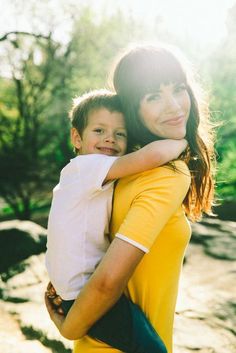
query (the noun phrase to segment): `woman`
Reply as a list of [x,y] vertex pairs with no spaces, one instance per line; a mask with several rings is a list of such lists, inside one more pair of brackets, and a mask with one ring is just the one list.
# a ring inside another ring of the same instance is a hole
[[[207,125],[208,111],[199,106],[187,73],[171,50],[161,47],[142,47],[130,50],[122,56],[115,69],[113,82],[115,89],[120,97],[126,114],[129,136],[133,144],[142,146],[156,139],[167,138],[181,139],[186,136],[190,147],[183,157],[184,161],[176,161],[170,165],[122,179],[118,183],[115,191],[111,229],[112,243],[103,259],[75,302],[66,319],[54,312],[48,304],[49,314],[62,335],[70,339],[77,339],[74,352],[94,353],[100,351],[110,353],[118,351],[85,335],[93,324],[115,303],[126,288],[126,294],[143,310],[166,345],[168,353],[172,353],[173,321],[180,274],[185,250],[190,237],[190,229],[185,213],[193,220],[199,219],[202,212],[210,213],[213,191],[213,185],[211,161],[213,154],[211,139]],[[202,129],[204,125],[204,137]]]

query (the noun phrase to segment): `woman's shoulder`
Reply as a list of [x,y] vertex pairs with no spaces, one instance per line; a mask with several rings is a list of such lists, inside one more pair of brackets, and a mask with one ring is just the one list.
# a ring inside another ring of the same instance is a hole
[[152,187],[158,187],[161,185],[174,185],[174,187],[183,185],[183,187],[188,188],[191,181],[191,177],[190,172],[187,165],[184,161],[180,160],[175,160],[168,164],[139,173],[135,174],[122,178],[118,181],[118,185],[121,187],[125,186],[136,190],[136,191]]
[[171,167],[172,171],[179,173],[179,174],[184,176],[188,178],[192,178],[191,177],[190,171],[186,163],[182,160],[176,160],[172,162],[171,161],[169,168],[170,169]]
[[174,184],[178,186],[178,187],[182,185],[189,187],[191,181],[191,177],[189,169],[187,165],[184,161],[180,160],[176,160],[168,164],[140,173],[136,179],[136,184],[144,184],[148,183],[149,185],[154,184]]
[[159,167],[151,169],[141,173],[139,173],[139,178],[142,178],[150,176],[150,177],[155,176],[153,177],[160,176],[168,176],[175,175],[177,178],[183,176],[190,177],[190,173],[189,169],[187,165],[184,161],[180,160],[176,160],[169,163]]

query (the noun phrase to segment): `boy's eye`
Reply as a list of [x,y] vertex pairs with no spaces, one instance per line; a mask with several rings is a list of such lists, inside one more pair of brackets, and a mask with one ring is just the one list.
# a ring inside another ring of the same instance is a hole
[[127,136],[125,132],[117,132],[117,136],[126,138]]
[[96,128],[95,127],[94,132],[99,133],[97,134],[103,133],[103,129],[101,128]]

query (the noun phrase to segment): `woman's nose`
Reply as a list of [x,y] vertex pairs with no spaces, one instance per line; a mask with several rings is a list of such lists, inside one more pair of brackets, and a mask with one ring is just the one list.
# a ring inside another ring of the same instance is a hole
[[174,112],[179,110],[180,106],[179,102],[178,101],[175,96],[172,95],[166,98],[166,105],[165,103],[166,110],[173,111],[174,111]]

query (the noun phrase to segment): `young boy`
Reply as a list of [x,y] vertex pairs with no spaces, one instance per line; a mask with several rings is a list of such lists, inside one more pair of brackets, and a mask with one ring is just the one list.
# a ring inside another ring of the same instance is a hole
[[[66,314],[69,310],[81,289],[94,271],[109,246],[109,223],[111,212],[114,180],[123,177],[157,167],[179,156],[187,146],[187,142],[183,140],[168,140],[156,141],[132,153],[124,155],[127,149],[127,134],[124,118],[118,97],[114,94],[104,90],[90,92],[75,100],[70,116],[72,124],[71,135],[71,140],[77,155],[61,172],[59,184],[54,188],[52,204],[49,216],[48,229],[48,238],[46,258],[46,264],[52,286],[48,288],[48,296],[56,299],[61,311]],[[110,311],[94,324],[87,334],[107,343],[113,347],[129,353],[160,353],[167,352],[164,344],[139,307],[123,295]],[[62,301],[55,294],[54,288],[61,297]]]

